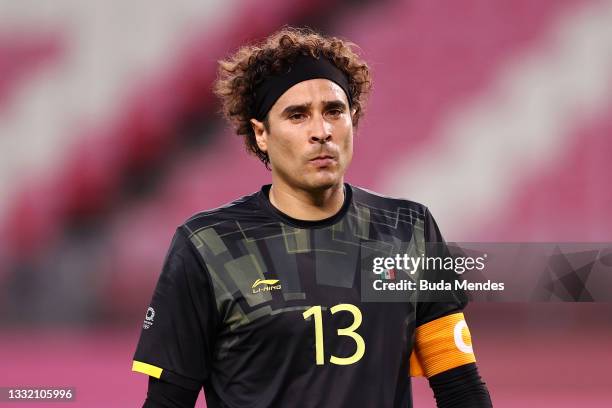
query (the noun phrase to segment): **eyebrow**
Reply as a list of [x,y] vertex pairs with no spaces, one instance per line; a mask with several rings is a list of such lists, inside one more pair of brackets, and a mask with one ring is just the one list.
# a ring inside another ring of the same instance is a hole
[[[311,103],[306,103],[302,104],[291,105],[287,106],[281,113],[282,116],[288,116],[294,113],[302,112],[306,111],[310,109],[312,105]],[[325,109],[335,108],[346,109],[346,105],[343,101],[339,100],[332,100],[330,101],[323,101],[324,110]]]

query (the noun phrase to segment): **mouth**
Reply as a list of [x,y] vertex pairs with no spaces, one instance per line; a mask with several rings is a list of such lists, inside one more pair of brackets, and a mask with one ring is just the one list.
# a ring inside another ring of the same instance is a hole
[[314,158],[309,160],[310,163],[317,167],[324,167],[332,165],[336,160],[334,156],[328,155],[319,155]]

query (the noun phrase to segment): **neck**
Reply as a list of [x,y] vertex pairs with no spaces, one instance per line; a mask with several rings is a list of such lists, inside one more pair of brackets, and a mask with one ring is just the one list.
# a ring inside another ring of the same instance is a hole
[[328,188],[314,191],[295,188],[282,183],[273,183],[269,193],[269,198],[272,205],[290,217],[301,220],[314,221],[328,218],[336,214],[341,208],[344,202],[344,186],[342,180],[340,183]]

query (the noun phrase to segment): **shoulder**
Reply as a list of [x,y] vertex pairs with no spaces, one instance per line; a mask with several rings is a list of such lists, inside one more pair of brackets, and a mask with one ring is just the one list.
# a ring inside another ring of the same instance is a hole
[[258,195],[258,192],[242,197],[216,208],[197,212],[177,226],[166,260],[166,262],[183,262],[202,257],[206,251],[204,247],[211,248],[215,251],[224,248],[223,237],[228,231],[241,230],[239,225],[251,223],[252,218],[261,217]]
[[262,207],[261,190],[239,198],[217,208],[198,212],[187,219],[178,228],[199,252],[203,251],[202,244],[207,243],[206,247],[213,248],[213,252],[221,251],[226,245],[223,241],[241,239],[245,231],[264,224],[270,221]]
[[256,217],[259,212],[260,208],[258,197],[259,192],[255,192],[232,201],[214,209],[199,211],[184,221],[179,227],[189,235],[193,234],[194,231],[200,230],[228,222],[234,222],[243,220],[247,221],[251,217]]
[[362,187],[351,185],[353,193],[353,200],[358,208],[359,207],[369,208],[373,210],[378,210],[384,212],[392,212],[400,214],[408,214],[413,216],[425,218],[428,214],[429,210],[425,205],[418,202],[407,199],[388,196],[372,191]]

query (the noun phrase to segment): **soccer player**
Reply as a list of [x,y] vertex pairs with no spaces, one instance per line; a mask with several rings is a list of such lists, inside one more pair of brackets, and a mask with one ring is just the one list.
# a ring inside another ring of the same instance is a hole
[[246,147],[271,170],[271,184],[222,207],[198,213],[177,228],[147,313],[132,368],[150,377],[145,407],[193,407],[202,386],[209,408],[226,407],[412,407],[411,375],[427,376],[439,407],[491,407],[490,396],[478,373],[462,311],[467,301],[461,294],[445,302],[423,302],[410,298],[403,302],[365,302],[361,294],[366,248],[379,248],[383,253],[402,252],[404,243],[420,249],[427,243],[444,243],[429,209],[415,202],[385,197],[344,182],[344,175],[352,159],[354,131],[362,115],[371,80],[368,67],[353,50],[353,44],[307,30],[284,28],[259,44],[244,47],[227,60],[221,61],[215,91],[221,99],[225,114],[245,141]]

